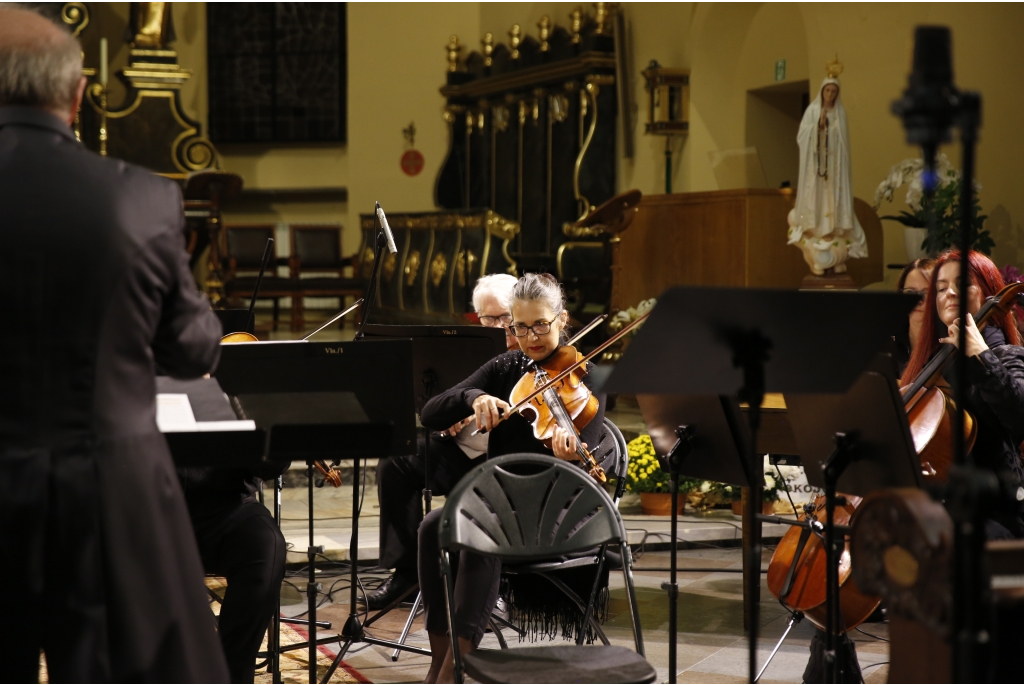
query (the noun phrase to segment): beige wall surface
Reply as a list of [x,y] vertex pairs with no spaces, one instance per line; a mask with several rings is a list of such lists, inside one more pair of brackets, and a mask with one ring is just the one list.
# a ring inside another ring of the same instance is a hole
[[[978,155],[981,202],[997,244],[996,262],[1024,264],[1024,201],[1017,161],[1024,158],[1024,140],[1015,127],[1017,113],[1024,109],[1024,91],[1015,86],[1024,76],[1024,50],[1016,34],[1024,24],[1024,6],[1013,4],[943,3],[624,3],[636,151],[633,160],[618,156],[618,188],[638,188],[648,195],[664,192],[664,139],[643,135],[646,96],[640,71],[654,58],[665,66],[691,68],[690,134],[673,139],[673,189],[678,192],[719,189],[708,155],[757,143],[770,185],[791,174],[796,144],[792,136],[792,117],[771,106],[772,101],[749,93],[778,86],[774,79],[775,60],[786,59],[786,87],[808,80],[813,95],[823,79],[825,63],[837,55],[843,64],[842,97],[849,117],[855,195],[868,200],[893,163],[920,153],[905,144],[901,124],[889,111],[890,103],[902,93],[910,70],[913,27],[922,23],[948,24],[953,30],[956,83],[982,93],[984,113]],[[479,48],[479,38],[489,30],[502,42],[515,22],[531,35],[544,14],[563,27],[576,3],[348,3],[349,102],[347,146],[225,146],[221,151],[223,167],[243,174],[248,188],[347,186],[348,204],[269,205],[266,215],[246,215],[237,219],[275,221],[342,221],[347,252],[356,249],[358,214],[370,211],[376,199],[390,212],[433,210],[433,182],[448,145],[439,89],[445,79],[445,42],[456,33],[468,51]],[[206,122],[205,3],[174,3],[181,65],[196,72],[183,90],[184,107],[193,117]],[[119,42],[127,19],[127,3],[91,4],[94,26],[84,38],[87,66],[94,62],[100,32],[111,40],[112,73],[125,65],[128,48]],[[427,161],[422,174],[408,178],[398,165],[406,144],[400,130],[415,121],[417,146]],[[885,262],[906,260],[901,226],[885,221]],[[901,192],[896,203],[882,206],[880,213],[896,213],[903,208]],[[947,146],[947,154],[959,166],[959,147]]]

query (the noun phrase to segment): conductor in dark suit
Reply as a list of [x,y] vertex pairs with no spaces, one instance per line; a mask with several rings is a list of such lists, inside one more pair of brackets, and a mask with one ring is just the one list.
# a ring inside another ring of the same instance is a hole
[[45,653],[51,682],[224,682],[228,675],[203,586],[203,571],[169,450],[155,423],[155,365],[178,377],[197,377],[215,368],[220,326],[193,282],[183,247],[182,195],[173,183],[129,164],[95,155],[80,146],[69,127],[84,91],[80,47],[74,38],[42,17],[24,10],[0,9],[0,291],[5,315],[0,330],[0,582],[5,595],[0,607],[0,661],[5,681],[36,682],[41,648]]

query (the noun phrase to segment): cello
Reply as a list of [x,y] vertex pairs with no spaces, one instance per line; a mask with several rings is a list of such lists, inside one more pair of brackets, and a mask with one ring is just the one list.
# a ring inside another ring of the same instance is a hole
[[[955,403],[943,389],[943,374],[947,370],[957,348],[952,343],[944,343],[914,380],[900,391],[908,416],[912,438],[926,478],[944,482],[954,457],[952,446],[952,427],[956,411]],[[994,316],[1007,313],[1018,301],[1018,297],[1024,290],[1024,283],[1010,283],[994,296],[987,298],[974,318],[979,330]],[[973,418],[965,411],[964,420],[964,431],[967,453],[971,450],[977,436],[977,426]]]
[[[805,511],[799,520],[806,525],[792,528],[783,536],[770,562],[767,577],[769,591],[789,609],[804,612],[815,625],[824,629],[825,613],[825,547],[821,536],[825,515],[823,495],[805,506]],[[956,346],[948,343],[943,345],[913,381],[901,390],[913,441],[927,479],[943,481],[953,460],[952,435],[955,405],[942,388],[943,374],[953,358]],[[846,583],[852,570],[848,538],[840,560],[840,607],[843,625],[849,630],[863,622],[874,610],[881,599],[861,592],[855,583]],[[1024,283],[1014,283],[1005,287],[996,295],[986,299],[975,318],[979,329],[996,315],[1006,313],[1015,305],[1024,289]],[[835,524],[848,526],[854,512],[861,502],[861,497],[845,495],[846,504],[836,509]],[[978,432],[973,417],[965,413],[965,438],[969,452]]]

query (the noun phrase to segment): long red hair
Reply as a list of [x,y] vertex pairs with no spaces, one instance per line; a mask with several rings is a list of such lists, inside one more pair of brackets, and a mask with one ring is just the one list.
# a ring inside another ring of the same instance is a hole
[[[944,264],[952,262],[961,262],[959,250],[948,250],[937,259],[932,272],[925,301],[925,316],[922,322],[919,339],[901,379],[901,385],[907,385],[917,377],[939,347],[939,338],[947,336],[947,327],[938,316],[936,304],[938,274]],[[1005,285],[1003,278],[995,264],[985,255],[976,251],[970,251],[968,259],[968,267],[971,284],[979,287],[983,301],[987,298],[996,295]],[[992,315],[988,320],[988,324],[998,327],[1003,333],[1008,344],[1021,345],[1021,337],[1016,327],[1012,313],[1008,311]]]

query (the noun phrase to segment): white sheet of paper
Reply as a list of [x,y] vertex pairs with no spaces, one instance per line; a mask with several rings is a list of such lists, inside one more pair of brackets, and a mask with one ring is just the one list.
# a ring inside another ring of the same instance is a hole
[[157,410],[156,421],[159,430],[164,433],[175,432],[194,432],[198,430],[196,421],[187,394],[168,394],[158,393],[157,398]]
[[222,421],[200,421],[196,423],[197,428],[199,432],[247,431],[256,431],[256,426],[254,420],[224,420]]

